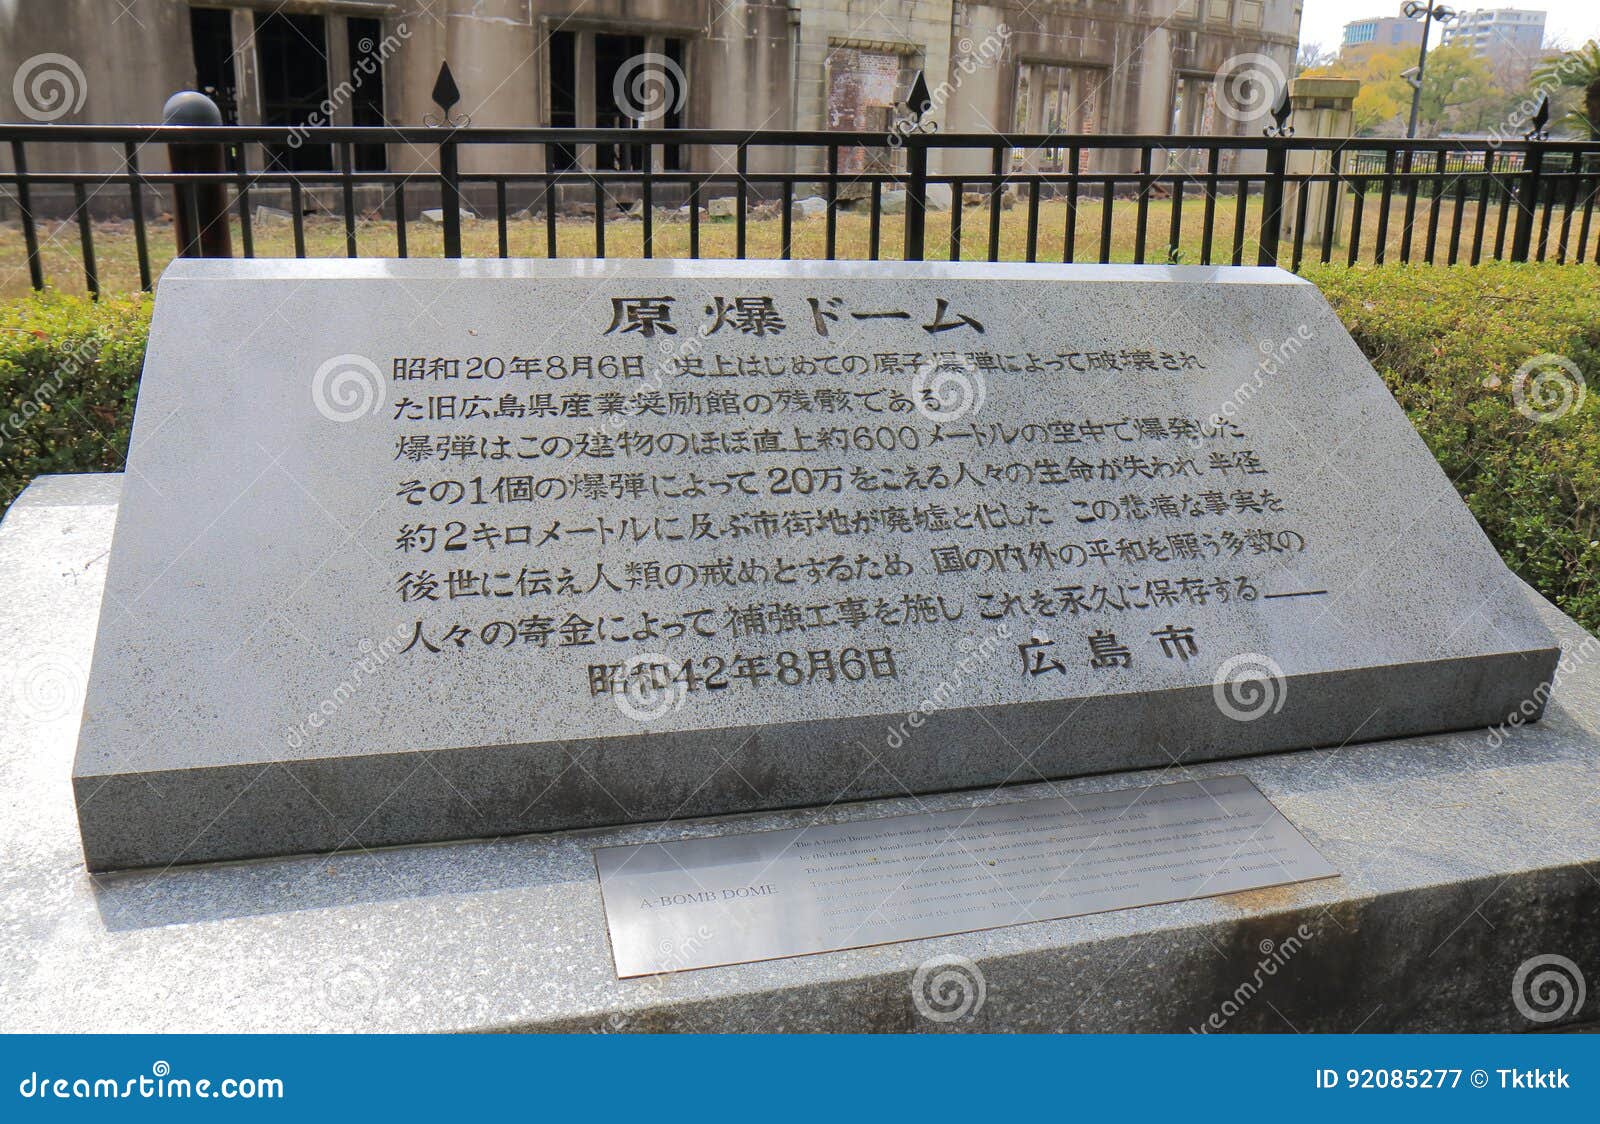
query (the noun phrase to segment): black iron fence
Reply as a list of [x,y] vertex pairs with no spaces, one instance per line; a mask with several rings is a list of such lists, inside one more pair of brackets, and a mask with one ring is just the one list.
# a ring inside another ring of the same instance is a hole
[[[563,257],[563,230],[579,229],[581,256],[730,256],[795,257],[798,225],[823,228],[802,247],[807,256],[1283,265],[1298,270],[1304,262],[1597,261],[1593,216],[1600,179],[1600,143],[1563,141],[1411,140],[1293,137],[1132,136],[520,128],[329,128],[0,125],[2,239],[20,237],[29,280],[36,289],[48,282],[41,236],[58,252],[74,227],[85,289],[97,294],[96,222],[112,209],[130,221],[140,286],[152,286],[152,215],[170,212],[178,255],[233,253],[257,256],[262,234],[254,208],[265,198],[282,205],[295,257],[308,255],[308,222],[343,230],[332,251],[355,257],[380,234],[384,255],[407,256],[420,210],[436,205],[442,255],[484,254],[515,255]],[[327,145],[336,166],[322,173],[263,167],[252,155],[301,144]],[[354,152],[375,144],[421,165],[413,171],[358,171]],[[463,240],[463,205],[490,212],[496,237]],[[472,171],[488,149],[527,159],[528,171]],[[41,151],[105,171],[30,171],[30,154]],[[630,154],[608,171],[584,168],[581,157],[606,149]],[[619,248],[620,224],[637,224]],[[158,158],[173,171],[146,171]]]

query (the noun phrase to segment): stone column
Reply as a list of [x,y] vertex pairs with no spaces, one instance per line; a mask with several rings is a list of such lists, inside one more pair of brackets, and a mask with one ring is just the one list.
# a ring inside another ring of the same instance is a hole
[[[1321,137],[1350,137],[1353,130],[1353,104],[1361,83],[1355,79],[1314,77],[1294,79],[1290,85],[1291,123],[1298,138]],[[1308,260],[1317,257],[1329,207],[1333,208],[1334,244],[1341,245],[1345,242],[1341,227],[1345,191],[1330,191],[1331,183],[1314,183],[1291,188],[1284,196],[1284,238],[1291,242],[1296,236],[1295,225],[1299,206],[1298,191],[1307,192],[1304,244],[1304,255]],[[1293,151],[1288,154],[1287,167],[1288,175],[1324,174],[1332,170],[1331,151]]]

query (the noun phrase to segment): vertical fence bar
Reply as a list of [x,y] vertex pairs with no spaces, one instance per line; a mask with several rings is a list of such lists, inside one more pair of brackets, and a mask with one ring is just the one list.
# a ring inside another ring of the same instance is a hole
[[1466,173],[1457,176],[1449,243],[1447,255],[1447,264],[1454,265],[1458,262],[1467,191]]
[[1495,181],[1495,189],[1499,203],[1493,256],[1494,260],[1502,260],[1505,254],[1509,215],[1514,199],[1513,186],[1498,174]]
[[441,198],[443,210],[443,251],[446,258],[461,258],[460,191],[457,148],[454,140],[443,140],[439,146],[439,157]]
[[948,259],[952,261],[959,261],[962,257],[962,230],[964,191],[964,183],[958,181],[952,188],[952,204]]
[[405,200],[405,185],[403,180],[395,184],[394,199],[394,219],[396,231],[397,253],[400,258],[408,257],[407,246],[407,230]]
[[641,186],[642,220],[642,257],[651,260],[654,256],[654,144],[645,144],[643,148],[644,161]]
[[1182,178],[1172,180],[1172,198],[1170,215],[1168,260],[1175,263],[1181,260],[1182,211],[1185,185]]
[[1266,178],[1263,188],[1263,206],[1260,243],[1258,254],[1258,265],[1273,266],[1278,265],[1278,247],[1281,237],[1283,214],[1283,196],[1288,150],[1287,140],[1280,138],[1269,140],[1266,162]]
[[546,234],[546,257],[551,260],[558,258],[558,244],[557,211],[559,191],[557,184],[555,168],[556,145],[547,143],[544,154],[544,203]]
[[[505,178],[496,178],[495,184],[498,257],[504,259],[509,257],[508,221],[507,216],[507,191]],[[648,251],[645,256],[649,256]]]
[[871,196],[869,222],[869,254],[870,260],[876,261],[880,258],[882,182],[875,179],[871,186]]
[[1041,181],[1036,176],[1029,179],[1028,192],[1028,208],[1026,238],[1026,262],[1037,262],[1037,251]]
[[290,180],[290,188],[293,236],[296,258],[306,258],[303,208],[303,188],[298,178]]
[[1207,148],[1207,170],[1203,181],[1205,196],[1202,237],[1201,264],[1211,265],[1214,242],[1216,203],[1219,181],[1218,176],[1220,165],[1220,147],[1213,145]]
[[830,144],[827,151],[828,178],[825,185],[826,212],[825,219],[825,256],[827,260],[834,260],[837,256],[837,234],[839,161],[838,146]]
[[1470,264],[1479,265],[1488,211],[1490,207],[1491,190],[1495,177],[1494,166],[1495,150],[1487,147],[1484,152],[1483,171],[1478,197],[1476,212],[1474,217],[1472,246],[1469,258]]
[[1134,262],[1144,264],[1146,257],[1146,250],[1149,198],[1151,186],[1152,150],[1151,146],[1145,145],[1140,151],[1134,254]]
[[1235,219],[1232,243],[1231,265],[1238,266],[1243,264],[1245,234],[1247,222],[1247,209],[1249,190],[1249,181],[1247,177],[1239,177],[1236,185]]
[[1374,265],[1383,265],[1387,258],[1387,247],[1397,155],[1396,149],[1390,148],[1385,153],[1380,202],[1380,210],[1374,246]]
[[1101,223],[1099,253],[1099,264],[1106,264],[1110,262],[1114,216],[1115,190],[1115,177],[1109,174],[1103,181],[1102,192]]
[[928,152],[926,141],[922,133],[913,132],[906,140],[907,170],[904,239],[904,259],[908,261],[924,261],[925,253],[926,185]]
[[243,257],[254,258],[253,231],[253,218],[250,205],[250,191],[246,153],[247,145],[242,142],[232,146],[232,161],[236,179],[235,198],[240,225]]
[[1583,154],[1578,157],[1579,170],[1586,176],[1584,192],[1585,201],[1575,261],[1580,264],[1584,261],[1588,246],[1588,239],[1594,207],[1596,191],[1596,184],[1585,168],[1588,154]]
[[1309,191],[1309,184],[1306,179],[1297,180],[1294,227],[1292,246],[1291,270],[1297,272],[1301,268],[1305,238],[1305,229],[1308,217]]
[[350,142],[345,141],[339,143],[342,204],[347,257],[352,259],[358,257],[354,207],[353,159]]
[[741,143],[736,148],[736,258],[743,260],[746,256],[746,242],[747,238],[746,215],[748,201],[747,166],[747,148]]
[[1542,191],[1543,203],[1541,210],[1541,216],[1536,255],[1536,260],[1543,262],[1546,257],[1553,210],[1558,186],[1558,182],[1553,178],[1547,180]]
[[1403,229],[1400,250],[1400,258],[1402,265],[1410,262],[1419,183],[1414,172],[1414,151],[1408,146],[1404,153],[1402,172],[1405,190],[1405,202],[1403,214]]
[[1356,178],[1353,183],[1352,214],[1352,221],[1347,260],[1347,265],[1354,266],[1358,263],[1363,225],[1363,211],[1367,188],[1367,184],[1365,178]]
[[1001,198],[1004,188],[1004,168],[1005,152],[1002,146],[996,145],[993,150],[991,165],[991,183],[989,217],[988,260],[993,263],[999,260],[1001,225]]
[[698,178],[691,180],[689,193],[687,202],[690,214],[690,259],[698,259],[700,255],[700,216],[699,199],[703,181]]
[[1536,210],[1540,195],[1544,147],[1536,141],[1530,140],[1524,154],[1523,171],[1518,183],[1516,195],[1516,216],[1511,253],[1511,262],[1527,262],[1531,243]]
[[1430,202],[1425,254],[1425,262],[1430,265],[1434,263],[1442,196],[1445,183],[1447,153],[1442,150],[1435,154],[1434,171],[1429,184]]
[[1327,186],[1323,209],[1323,223],[1319,259],[1322,264],[1330,264],[1334,240],[1337,233],[1337,216],[1346,186],[1343,177],[1344,152],[1342,148],[1333,151],[1330,156],[1330,169],[1332,177]]
[[87,195],[83,183],[80,181],[73,183],[74,207],[80,238],[80,244],[87,292],[95,300],[99,299],[100,293]]
[[1077,233],[1077,213],[1079,190],[1079,177],[1081,173],[1081,147],[1075,142],[1069,146],[1068,157],[1068,178],[1063,240],[1063,263],[1072,263],[1075,259],[1075,245]]
[[138,164],[136,143],[130,140],[124,143],[124,160],[130,180],[129,188],[131,216],[133,222],[141,290],[149,292],[152,288],[152,284],[143,201],[143,183]]
[[602,180],[595,174],[590,177],[592,188],[592,196],[594,216],[595,257],[603,259],[606,255],[606,212],[607,194]]
[[792,256],[792,219],[794,180],[784,179],[781,185],[781,203],[782,211],[780,221],[782,251],[782,260],[790,260]]
[[1558,248],[1557,259],[1559,264],[1566,264],[1573,217],[1577,204],[1579,181],[1578,170],[1578,156],[1575,152],[1570,158],[1568,172],[1568,188],[1558,240]]

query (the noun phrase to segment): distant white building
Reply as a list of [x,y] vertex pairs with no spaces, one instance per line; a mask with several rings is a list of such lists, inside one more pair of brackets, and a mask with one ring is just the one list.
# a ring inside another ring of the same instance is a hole
[[1530,64],[1538,60],[1542,53],[1547,13],[1543,11],[1503,8],[1464,12],[1455,20],[1445,26],[1442,39],[1445,44],[1466,46],[1495,65],[1523,63]]

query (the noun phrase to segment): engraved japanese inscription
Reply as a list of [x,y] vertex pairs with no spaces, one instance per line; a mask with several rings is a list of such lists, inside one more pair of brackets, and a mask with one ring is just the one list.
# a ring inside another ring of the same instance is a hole
[[75,777],[90,865],[119,866],[576,826],[948,788],[1494,723],[1547,679],[1556,654],[1527,601],[1362,355],[1312,287],[1278,271],[849,263],[238,263],[181,263],[161,283]]

